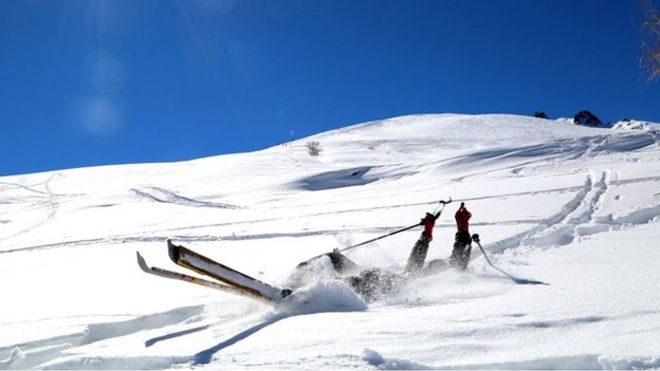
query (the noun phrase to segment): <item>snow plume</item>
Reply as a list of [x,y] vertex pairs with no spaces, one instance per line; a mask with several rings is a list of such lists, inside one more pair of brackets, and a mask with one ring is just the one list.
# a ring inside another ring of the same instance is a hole
[[362,311],[367,309],[367,303],[346,283],[341,278],[334,270],[330,260],[326,255],[307,261],[305,265],[298,267],[287,280],[287,287],[294,288],[294,293],[280,305],[280,310],[294,314],[306,314],[324,312],[347,311]]
[[514,283],[500,274],[486,271],[478,272],[473,268],[463,273],[452,269],[438,274],[409,281],[397,294],[385,299],[385,302],[391,305],[443,305],[486,298],[498,295],[510,289]]
[[321,280],[329,280],[336,279],[340,276],[333,269],[330,259],[326,256],[322,256],[308,260],[304,265],[298,266],[287,279],[285,286],[294,289],[309,285],[307,284]]
[[325,312],[344,312],[365,311],[368,307],[364,300],[352,290],[350,286],[341,280],[319,280],[307,286],[297,289],[292,295],[277,306],[277,311],[285,313],[289,313],[293,315],[318,313]]

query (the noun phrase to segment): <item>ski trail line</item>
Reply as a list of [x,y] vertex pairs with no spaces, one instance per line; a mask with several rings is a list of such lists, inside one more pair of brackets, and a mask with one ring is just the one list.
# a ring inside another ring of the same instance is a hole
[[207,201],[203,201],[186,197],[174,192],[159,187],[149,186],[144,189],[133,188],[130,190],[139,196],[149,200],[161,203],[166,203],[184,206],[205,207],[227,209],[240,209],[241,207],[234,205],[223,203],[219,203]]
[[60,207],[57,197],[52,191],[50,187],[50,182],[61,174],[56,173],[52,175],[42,184],[44,191],[37,190],[30,187],[14,184],[13,185],[25,190],[36,193],[43,196],[29,206],[38,209],[47,209],[47,214],[44,219],[17,231],[7,236],[0,239],[1,242],[15,237],[24,234],[31,232],[46,224],[54,219]]
[[544,222],[528,230],[505,239],[488,244],[487,250],[493,253],[500,253],[509,249],[514,248],[526,243],[533,241],[534,237],[555,225],[559,225],[563,222],[579,208],[584,203],[588,193],[592,189],[593,185],[591,176],[587,176],[583,185],[579,187],[576,195],[563,206],[560,211],[546,219]]

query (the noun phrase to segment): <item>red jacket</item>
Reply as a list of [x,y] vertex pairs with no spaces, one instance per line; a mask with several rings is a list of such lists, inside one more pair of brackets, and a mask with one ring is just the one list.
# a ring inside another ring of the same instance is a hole
[[458,231],[468,231],[469,229],[469,220],[471,217],[471,213],[463,206],[465,205],[461,205],[461,206],[457,211],[455,215],[456,223]]

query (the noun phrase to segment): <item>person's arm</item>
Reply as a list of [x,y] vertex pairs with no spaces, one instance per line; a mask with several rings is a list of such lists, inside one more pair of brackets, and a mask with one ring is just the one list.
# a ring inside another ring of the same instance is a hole
[[427,213],[425,217],[421,220],[420,224],[424,226],[424,231],[421,233],[427,237],[432,237],[432,231],[435,224],[435,217],[433,214]]

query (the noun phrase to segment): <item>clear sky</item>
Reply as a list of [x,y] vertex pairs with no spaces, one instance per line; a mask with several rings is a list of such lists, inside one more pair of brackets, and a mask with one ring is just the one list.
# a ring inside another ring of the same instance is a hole
[[553,118],[570,116],[585,108],[608,122],[627,117],[660,122],[660,82],[648,83],[639,67],[641,12],[637,1],[629,0],[233,0],[0,0],[0,176],[94,165],[185,160],[212,155],[256,150],[327,130],[376,119],[415,113],[502,113],[531,114],[542,109]]

